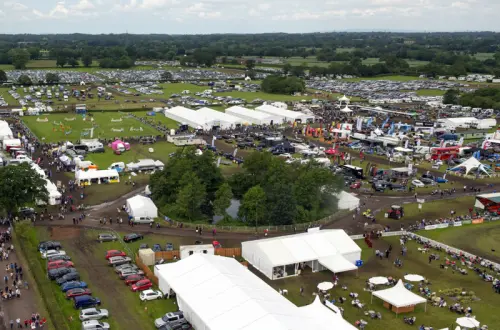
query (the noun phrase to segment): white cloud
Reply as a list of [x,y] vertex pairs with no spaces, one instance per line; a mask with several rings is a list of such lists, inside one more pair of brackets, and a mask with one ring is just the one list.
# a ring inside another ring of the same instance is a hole
[[267,11],[271,6],[271,5],[267,3],[262,3],[264,4],[260,4],[256,7],[260,10],[263,11]]
[[457,1],[459,2],[453,2],[451,6],[451,7],[455,8],[464,9],[468,9],[470,7],[469,3],[465,2]]
[[4,3],[4,6],[10,10],[17,11],[27,11],[29,10],[28,6],[18,2],[17,2],[8,1]]
[[0,11],[0,17],[5,17],[5,13],[1,10]]
[[87,0],[80,0],[77,4],[72,6],[72,9],[77,10],[83,11],[84,10],[91,10],[96,8],[94,4],[91,1]]

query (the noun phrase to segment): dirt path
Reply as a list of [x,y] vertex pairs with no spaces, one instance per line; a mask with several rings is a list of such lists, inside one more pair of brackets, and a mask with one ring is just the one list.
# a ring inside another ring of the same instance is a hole
[[93,256],[93,244],[96,244],[85,237],[85,231],[81,230],[78,237],[65,243],[69,248],[74,259],[79,265],[85,265],[84,270],[87,274],[91,289],[95,291],[100,297],[106,309],[110,310],[110,315],[120,315],[116,319],[123,329],[140,329],[144,327],[132,316],[134,312],[124,301],[115,298],[120,297],[120,290],[125,290],[126,288],[119,285],[115,276],[112,276],[110,268],[107,265],[104,258],[100,259]]

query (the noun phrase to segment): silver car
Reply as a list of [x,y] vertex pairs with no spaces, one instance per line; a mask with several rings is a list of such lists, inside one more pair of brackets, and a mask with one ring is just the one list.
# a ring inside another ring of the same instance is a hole
[[112,257],[108,259],[108,262],[110,266],[117,266],[130,263],[132,259],[129,257],[115,256],[117,257]]
[[157,328],[161,328],[161,327],[166,325],[171,322],[175,322],[177,321],[184,320],[184,316],[182,311],[177,311],[179,312],[171,312],[167,313],[162,317],[155,320],[155,327]]
[[125,264],[119,265],[114,267],[116,273],[118,273],[122,271],[122,270],[131,269],[135,269],[133,270],[140,269],[134,264],[127,263]]
[[102,233],[100,234],[99,234],[97,239],[100,243],[105,242],[116,241],[118,239],[115,235],[107,233]]
[[81,321],[95,320],[99,320],[103,318],[108,318],[109,314],[108,310],[104,309],[91,308],[87,308],[80,311],[80,313],[79,317]]
[[101,322],[97,320],[92,320],[88,321],[82,322],[82,330],[95,330],[110,329],[110,328],[109,324],[105,322]]

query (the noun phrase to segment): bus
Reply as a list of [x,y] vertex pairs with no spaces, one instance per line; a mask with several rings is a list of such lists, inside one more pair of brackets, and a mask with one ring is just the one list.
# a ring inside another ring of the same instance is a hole
[[344,165],[340,167],[346,175],[349,175],[354,177],[358,179],[363,179],[364,177],[362,168],[350,165]]
[[459,155],[460,151],[460,147],[458,146],[453,146],[455,147],[435,148],[431,148],[431,159],[434,160],[447,160],[453,157],[455,157]]

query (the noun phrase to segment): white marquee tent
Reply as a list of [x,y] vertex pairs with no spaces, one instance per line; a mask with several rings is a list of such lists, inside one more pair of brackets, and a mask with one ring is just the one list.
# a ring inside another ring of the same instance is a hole
[[265,113],[281,117],[282,121],[289,122],[293,122],[299,120],[303,122],[310,121],[314,120],[314,115],[306,114],[298,111],[294,111],[278,108],[268,104],[264,104],[254,109],[256,110]]
[[305,307],[298,307],[267,284],[233,258],[197,253],[174,263],[156,265],[154,270],[159,282],[159,288],[165,293],[175,292],[178,306],[183,312],[186,319],[198,330],[301,330],[309,328],[323,330],[331,329],[342,330],[353,330],[357,329],[340,316],[330,311],[323,305],[317,302]]
[[328,269],[335,273],[358,269],[355,265],[356,261],[360,259],[361,255],[361,248],[346,234],[344,230],[326,230],[312,229],[307,232],[293,235],[242,242],[242,256],[257,269],[271,279],[275,279],[298,275],[300,266],[309,266],[313,272]]
[[202,118],[198,112],[181,106],[177,106],[170,109],[166,109],[164,113],[166,117],[176,121],[182,124],[185,124],[191,127],[196,129],[200,128],[206,130],[210,129],[213,127],[212,123],[208,122]]
[[406,289],[401,279],[395,286],[391,288],[372,292],[372,299],[373,296],[377,297],[391,305],[397,308],[412,306],[423,303],[428,302],[425,298]]
[[342,210],[353,210],[357,208],[360,204],[360,199],[355,196],[352,194],[345,191],[342,191],[335,196],[338,198],[338,208]]
[[484,165],[475,158],[471,157],[462,163],[456,166],[451,169],[452,171],[458,169],[465,169],[465,173],[466,175],[472,170],[477,169],[489,176],[491,175]]
[[282,117],[269,114],[249,109],[239,106],[233,106],[225,110],[226,113],[242,119],[242,123],[245,124],[270,125],[271,123],[276,124],[282,124]]
[[5,121],[0,121],[0,140],[8,139],[12,139],[13,137],[13,133],[9,126],[9,124]]
[[212,126],[218,126],[223,129],[228,129],[236,127],[236,125],[240,125],[242,122],[241,118],[237,117],[205,107],[203,107],[195,112],[207,123],[212,123]]
[[149,198],[141,195],[137,195],[133,197],[126,200],[126,204],[128,213],[130,217],[137,218],[142,218],[140,217],[149,218],[158,218],[158,210],[156,206],[153,201]]

